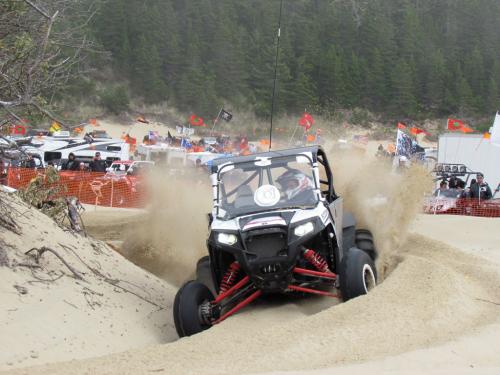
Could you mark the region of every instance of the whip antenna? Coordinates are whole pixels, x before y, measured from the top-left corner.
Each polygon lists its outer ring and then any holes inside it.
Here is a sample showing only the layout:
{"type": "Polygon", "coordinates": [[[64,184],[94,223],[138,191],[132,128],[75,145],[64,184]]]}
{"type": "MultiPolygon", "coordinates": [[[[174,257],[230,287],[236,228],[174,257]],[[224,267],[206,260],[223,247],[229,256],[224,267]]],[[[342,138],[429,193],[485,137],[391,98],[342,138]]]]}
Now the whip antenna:
{"type": "Polygon", "coordinates": [[[273,117],[275,98],[275,93],[277,77],[277,72],[279,52],[280,37],[281,31],[281,20],[283,4],[283,0],[281,0],[280,3],[280,9],[279,16],[278,29],[276,49],[275,63],[274,76],[273,88],[272,97],[271,116],[270,121],[269,146],[269,150],[271,150],[272,144],[272,135],[273,121],[273,117]]]}

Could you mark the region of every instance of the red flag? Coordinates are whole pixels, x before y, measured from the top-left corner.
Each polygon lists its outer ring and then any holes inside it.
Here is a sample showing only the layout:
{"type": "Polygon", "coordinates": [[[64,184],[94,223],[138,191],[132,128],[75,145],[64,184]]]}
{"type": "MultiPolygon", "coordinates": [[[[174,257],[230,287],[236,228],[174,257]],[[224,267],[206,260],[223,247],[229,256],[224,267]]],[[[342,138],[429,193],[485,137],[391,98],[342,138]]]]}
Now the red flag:
{"type": "Polygon", "coordinates": [[[463,133],[470,133],[474,132],[474,130],[465,124],[463,121],[455,119],[448,119],[447,126],[448,130],[455,131],[460,131],[463,133]]]}
{"type": "Polygon", "coordinates": [[[189,117],[189,123],[193,126],[206,126],[203,119],[200,117],[193,114],[189,117]]]}
{"type": "Polygon", "coordinates": [[[460,120],[454,119],[449,118],[447,122],[447,129],[453,131],[460,131],[465,125],[465,123],[464,122],[460,120]]]}
{"type": "Polygon", "coordinates": [[[402,130],[406,129],[406,125],[400,122],[398,122],[397,127],[398,129],[402,130]]]}
{"type": "Polygon", "coordinates": [[[298,124],[303,127],[304,127],[304,130],[307,131],[311,128],[314,123],[314,119],[309,113],[305,112],[304,113],[300,119],[299,118],[298,124]]]}
{"type": "Polygon", "coordinates": [[[416,127],[412,127],[411,129],[410,127],[410,133],[414,135],[417,135],[422,133],[426,135],[429,135],[429,133],[428,133],[424,130],[416,127]]]}
{"type": "Polygon", "coordinates": [[[16,135],[25,135],[26,131],[26,128],[24,126],[20,125],[15,125],[12,127],[11,134],[16,135]]]}

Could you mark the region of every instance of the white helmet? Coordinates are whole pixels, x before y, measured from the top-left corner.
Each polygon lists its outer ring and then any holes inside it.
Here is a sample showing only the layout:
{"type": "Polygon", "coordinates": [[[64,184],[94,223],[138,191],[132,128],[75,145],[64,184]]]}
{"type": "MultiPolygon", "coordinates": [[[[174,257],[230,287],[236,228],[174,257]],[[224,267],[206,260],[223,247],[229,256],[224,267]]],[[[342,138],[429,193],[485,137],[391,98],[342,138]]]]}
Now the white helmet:
{"type": "Polygon", "coordinates": [[[285,193],[288,199],[291,199],[297,195],[301,192],[315,188],[311,179],[299,170],[294,169],[290,169],[284,173],[277,179],[277,183],[281,186],[281,190],[285,193]],[[290,184],[291,180],[295,183],[290,184]]]}

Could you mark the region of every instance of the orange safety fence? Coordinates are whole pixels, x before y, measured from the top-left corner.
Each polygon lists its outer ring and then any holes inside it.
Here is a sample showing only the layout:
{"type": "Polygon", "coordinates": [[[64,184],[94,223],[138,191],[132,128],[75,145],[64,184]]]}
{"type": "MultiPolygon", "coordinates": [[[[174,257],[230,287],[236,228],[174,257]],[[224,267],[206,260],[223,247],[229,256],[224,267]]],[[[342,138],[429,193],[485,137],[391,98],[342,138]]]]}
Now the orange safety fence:
{"type": "MultiPolygon", "coordinates": [[[[112,207],[133,208],[145,207],[148,201],[149,187],[147,178],[143,176],[115,175],[84,171],[59,171],[59,180],[56,184],[62,187],[60,195],[71,197],[77,197],[82,203],[112,207]]],[[[439,215],[443,214],[477,216],[484,217],[500,217],[500,198],[481,201],[477,199],[464,198],[426,197],[423,203],[423,213],[439,215]]],[[[33,179],[39,175],[45,176],[45,169],[19,168],[9,168],[7,175],[2,176],[1,181],[6,185],[16,189],[26,188],[33,179]]]]}
{"type": "MultiPolygon", "coordinates": [[[[117,175],[111,176],[103,173],[83,171],[59,171],[60,180],[51,186],[57,185],[62,187],[60,194],[67,197],[77,197],[82,203],[112,207],[133,208],[137,208],[144,207],[147,202],[147,179],[141,176],[117,175]]],[[[6,185],[16,189],[21,189],[26,188],[33,179],[39,175],[45,176],[45,169],[17,168],[9,168],[6,178],[4,180],[6,185]]]]}
{"type": "Polygon", "coordinates": [[[439,215],[445,214],[452,215],[460,215],[484,217],[500,217],[500,199],[480,200],[476,198],[458,198],[436,197],[428,197],[424,199],[424,205],[423,209],[424,213],[439,215]]]}

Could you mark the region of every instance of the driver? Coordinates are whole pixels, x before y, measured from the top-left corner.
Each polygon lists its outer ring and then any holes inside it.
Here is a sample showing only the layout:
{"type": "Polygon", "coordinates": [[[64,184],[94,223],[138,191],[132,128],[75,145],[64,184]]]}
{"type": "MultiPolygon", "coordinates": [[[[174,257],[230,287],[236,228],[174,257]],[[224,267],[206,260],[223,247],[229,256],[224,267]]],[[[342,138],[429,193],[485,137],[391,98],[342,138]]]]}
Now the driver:
{"type": "Polygon", "coordinates": [[[282,191],[285,195],[287,200],[291,201],[292,200],[298,202],[308,202],[314,199],[314,185],[311,179],[302,172],[296,169],[289,169],[280,176],[276,181],[280,186],[282,191]]]}

